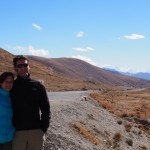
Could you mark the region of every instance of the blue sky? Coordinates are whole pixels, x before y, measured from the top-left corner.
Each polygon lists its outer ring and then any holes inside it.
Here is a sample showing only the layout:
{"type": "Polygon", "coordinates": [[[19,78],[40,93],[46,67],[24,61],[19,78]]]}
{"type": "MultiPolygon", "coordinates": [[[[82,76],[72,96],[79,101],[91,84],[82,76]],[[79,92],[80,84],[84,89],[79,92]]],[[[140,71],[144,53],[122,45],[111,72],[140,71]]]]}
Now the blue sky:
{"type": "Polygon", "coordinates": [[[35,55],[52,58],[69,57],[79,58],[92,64],[101,67],[105,66],[109,67],[116,68],[122,71],[139,72],[137,71],[150,72],[150,58],[149,60],[150,48],[150,0],[1,0],[0,3],[1,8],[0,11],[0,19],[1,23],[0,28],[0,47],[14,54],[18,54],[35,55]]]}

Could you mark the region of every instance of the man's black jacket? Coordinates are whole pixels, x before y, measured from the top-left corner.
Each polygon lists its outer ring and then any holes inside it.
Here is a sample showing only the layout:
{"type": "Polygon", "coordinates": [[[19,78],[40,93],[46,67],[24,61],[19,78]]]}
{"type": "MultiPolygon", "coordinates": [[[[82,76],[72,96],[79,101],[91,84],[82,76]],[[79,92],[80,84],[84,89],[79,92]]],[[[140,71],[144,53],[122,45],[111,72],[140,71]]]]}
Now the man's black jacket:
{"type": "Polygon", "coordinates": [[[25,78],[20,77],[18,76],[16,80],[14,82],[13,88],[11,91],[11,95],[13,110],[13,120],[14,126],[16,130],[23,130],[38,129],[42,129],[44,133],[46,132],[48,127],[49,127],[50,117],[50,106],[47,94],[44,86],[39,82],[35,80],[32,80],[29,76],[25,78]]]}

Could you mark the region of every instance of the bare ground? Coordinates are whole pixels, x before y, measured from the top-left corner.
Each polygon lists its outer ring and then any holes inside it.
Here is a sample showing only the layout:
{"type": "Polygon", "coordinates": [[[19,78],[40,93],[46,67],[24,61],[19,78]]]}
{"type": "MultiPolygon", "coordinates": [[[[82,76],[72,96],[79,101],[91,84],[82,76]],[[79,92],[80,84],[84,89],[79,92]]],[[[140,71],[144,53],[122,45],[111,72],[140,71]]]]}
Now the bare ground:
{"type": "Polygon", "coordinates": [[[50,127],[46,135],[46,141],[44,146],[44,150],[107,150],[111,149],[122,150],[150,150],[150,135],[145,133],[139,128],[137,124],[123,118],[117,117],[105,109],[100,106],[95,100],[88,96],[86,101],[82,98],[77,99],[70,101],[61,100],[59,101],[51,101],[51,108],[52,116],[51,120],[50,127]],[[128,131],[127,129],[128,126],[128,131]]]}

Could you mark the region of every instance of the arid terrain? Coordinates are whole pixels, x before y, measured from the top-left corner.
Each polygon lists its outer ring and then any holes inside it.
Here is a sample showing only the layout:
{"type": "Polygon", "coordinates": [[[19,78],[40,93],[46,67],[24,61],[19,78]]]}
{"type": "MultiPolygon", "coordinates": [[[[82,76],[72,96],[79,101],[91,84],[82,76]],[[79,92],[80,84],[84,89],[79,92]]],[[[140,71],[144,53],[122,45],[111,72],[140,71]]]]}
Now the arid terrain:
{"type": "Polygon", "coordinates": [[[98,67],[92,65],[86,62],[79,59],[71,58],[48,58],[33,56],[28,56],[31,60],[37,63],[39,63],[47,67],[50,71],[62,77],[64,77],[75,80],[81,81],[87,83],[106,85],[113,86],[120,86],[125,87],[140,88],[149,87],[150,83],[150,81],[142,79],[124,75],[113,73],[111,71],[107,71],[98,67]]]}
{"type": "MultiPolygon", "coordinates": [[[[150,85],[150,81],[123,75],[118,75],[113,73],[91,65],[78,59],[66,58],[47,58],[32,56],[26,56],[30,59],[31,77],[41,81],[45,86],[48,92],[54,92],[63,91],[63,92],[72,91],[90,91],[84,98],[83,96],[75,98],[72,94],[69,100],[59,98],[59,100],[55,100],[50,97],[51,109],[52,117],[49,130],[46,135],[46,142],[44,148],[46,150],[110,150],[114,149],[119,150],[150,150],[150,85]]],[[[0,66],[0,73],[6,71],[10,71],[14,72],[12,61],[14,55],[0,48],[0,57],[1,61],[0,66]]]]}
{"type": "Polygon", "coordinates": [[[46,135],[46,141],[45,145],[44,150],[103,150],[150,150],[150,119],[148,115],[149,114],[150,98],[149,90],[139,91],[125,91],[119,95],[118,91],[92,91],[86,97],[80,97],[73,99],[73,94],[70,100],[50,100],[51,104],[52,118],[51,122],[50,127],[46,135]],[[146,103],[146,107],[147,108],[143,109],[143,104],[146,103]],[[113,99],[112,99],[111,95],[114,95],[113,99]],[[140,99],[143,101],[141,105],[140,99]],[[107,101],[105,98],[107,95],[107,101]],[[111,92],[114,94],[109,94],[111,92]],[[134,108],[134,103],[136,105],[134,108]]]}
{"type": "MultiPolygon", "coordinates": [[[[111,72],[104,70],[100,68],[87,63],[81,60],[72,58],[48,58],[33,56],[26,56],[29,58],[30,62],[30,66],[31,70],[30,69],[31,77],[38,80],[39,80],[43,82],[47,89],[47,91],[61,91],[82,90],[93,90],[104,89],[121,88],[145,88],[150,87],[150,81],[138,78],[115,74],[111,72]]],[[[14,55],[0,48],[0,57],[1,61],[0,66],[0,74],[4,71],[10,71],[14,72],[12,60],[13,60],[14,55]]]]}
{"type": "Polygon", "coordinates": [[[138,90],[134,90],[116,91],[104,91],[95,93],[91,93],[91,97],[98,101],[98,103],[111,112],[120,117],[124,116],[128,117],[137,117],[143,119],[150,119],[150,89],[136,89],[138,90]]]}

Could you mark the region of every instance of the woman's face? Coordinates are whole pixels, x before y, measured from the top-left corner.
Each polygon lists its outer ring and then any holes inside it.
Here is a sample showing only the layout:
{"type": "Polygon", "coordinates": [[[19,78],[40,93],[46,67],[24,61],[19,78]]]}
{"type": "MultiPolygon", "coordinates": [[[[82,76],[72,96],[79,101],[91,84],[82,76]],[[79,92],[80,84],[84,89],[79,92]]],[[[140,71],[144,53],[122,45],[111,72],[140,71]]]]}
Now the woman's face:
{"type": "Polygon", "coordinates": [[[1,85],[1,88],[7,91],[10,91],[12,89],[13,83],[13,78],[10,76],[8,76],[1,85]]]}

